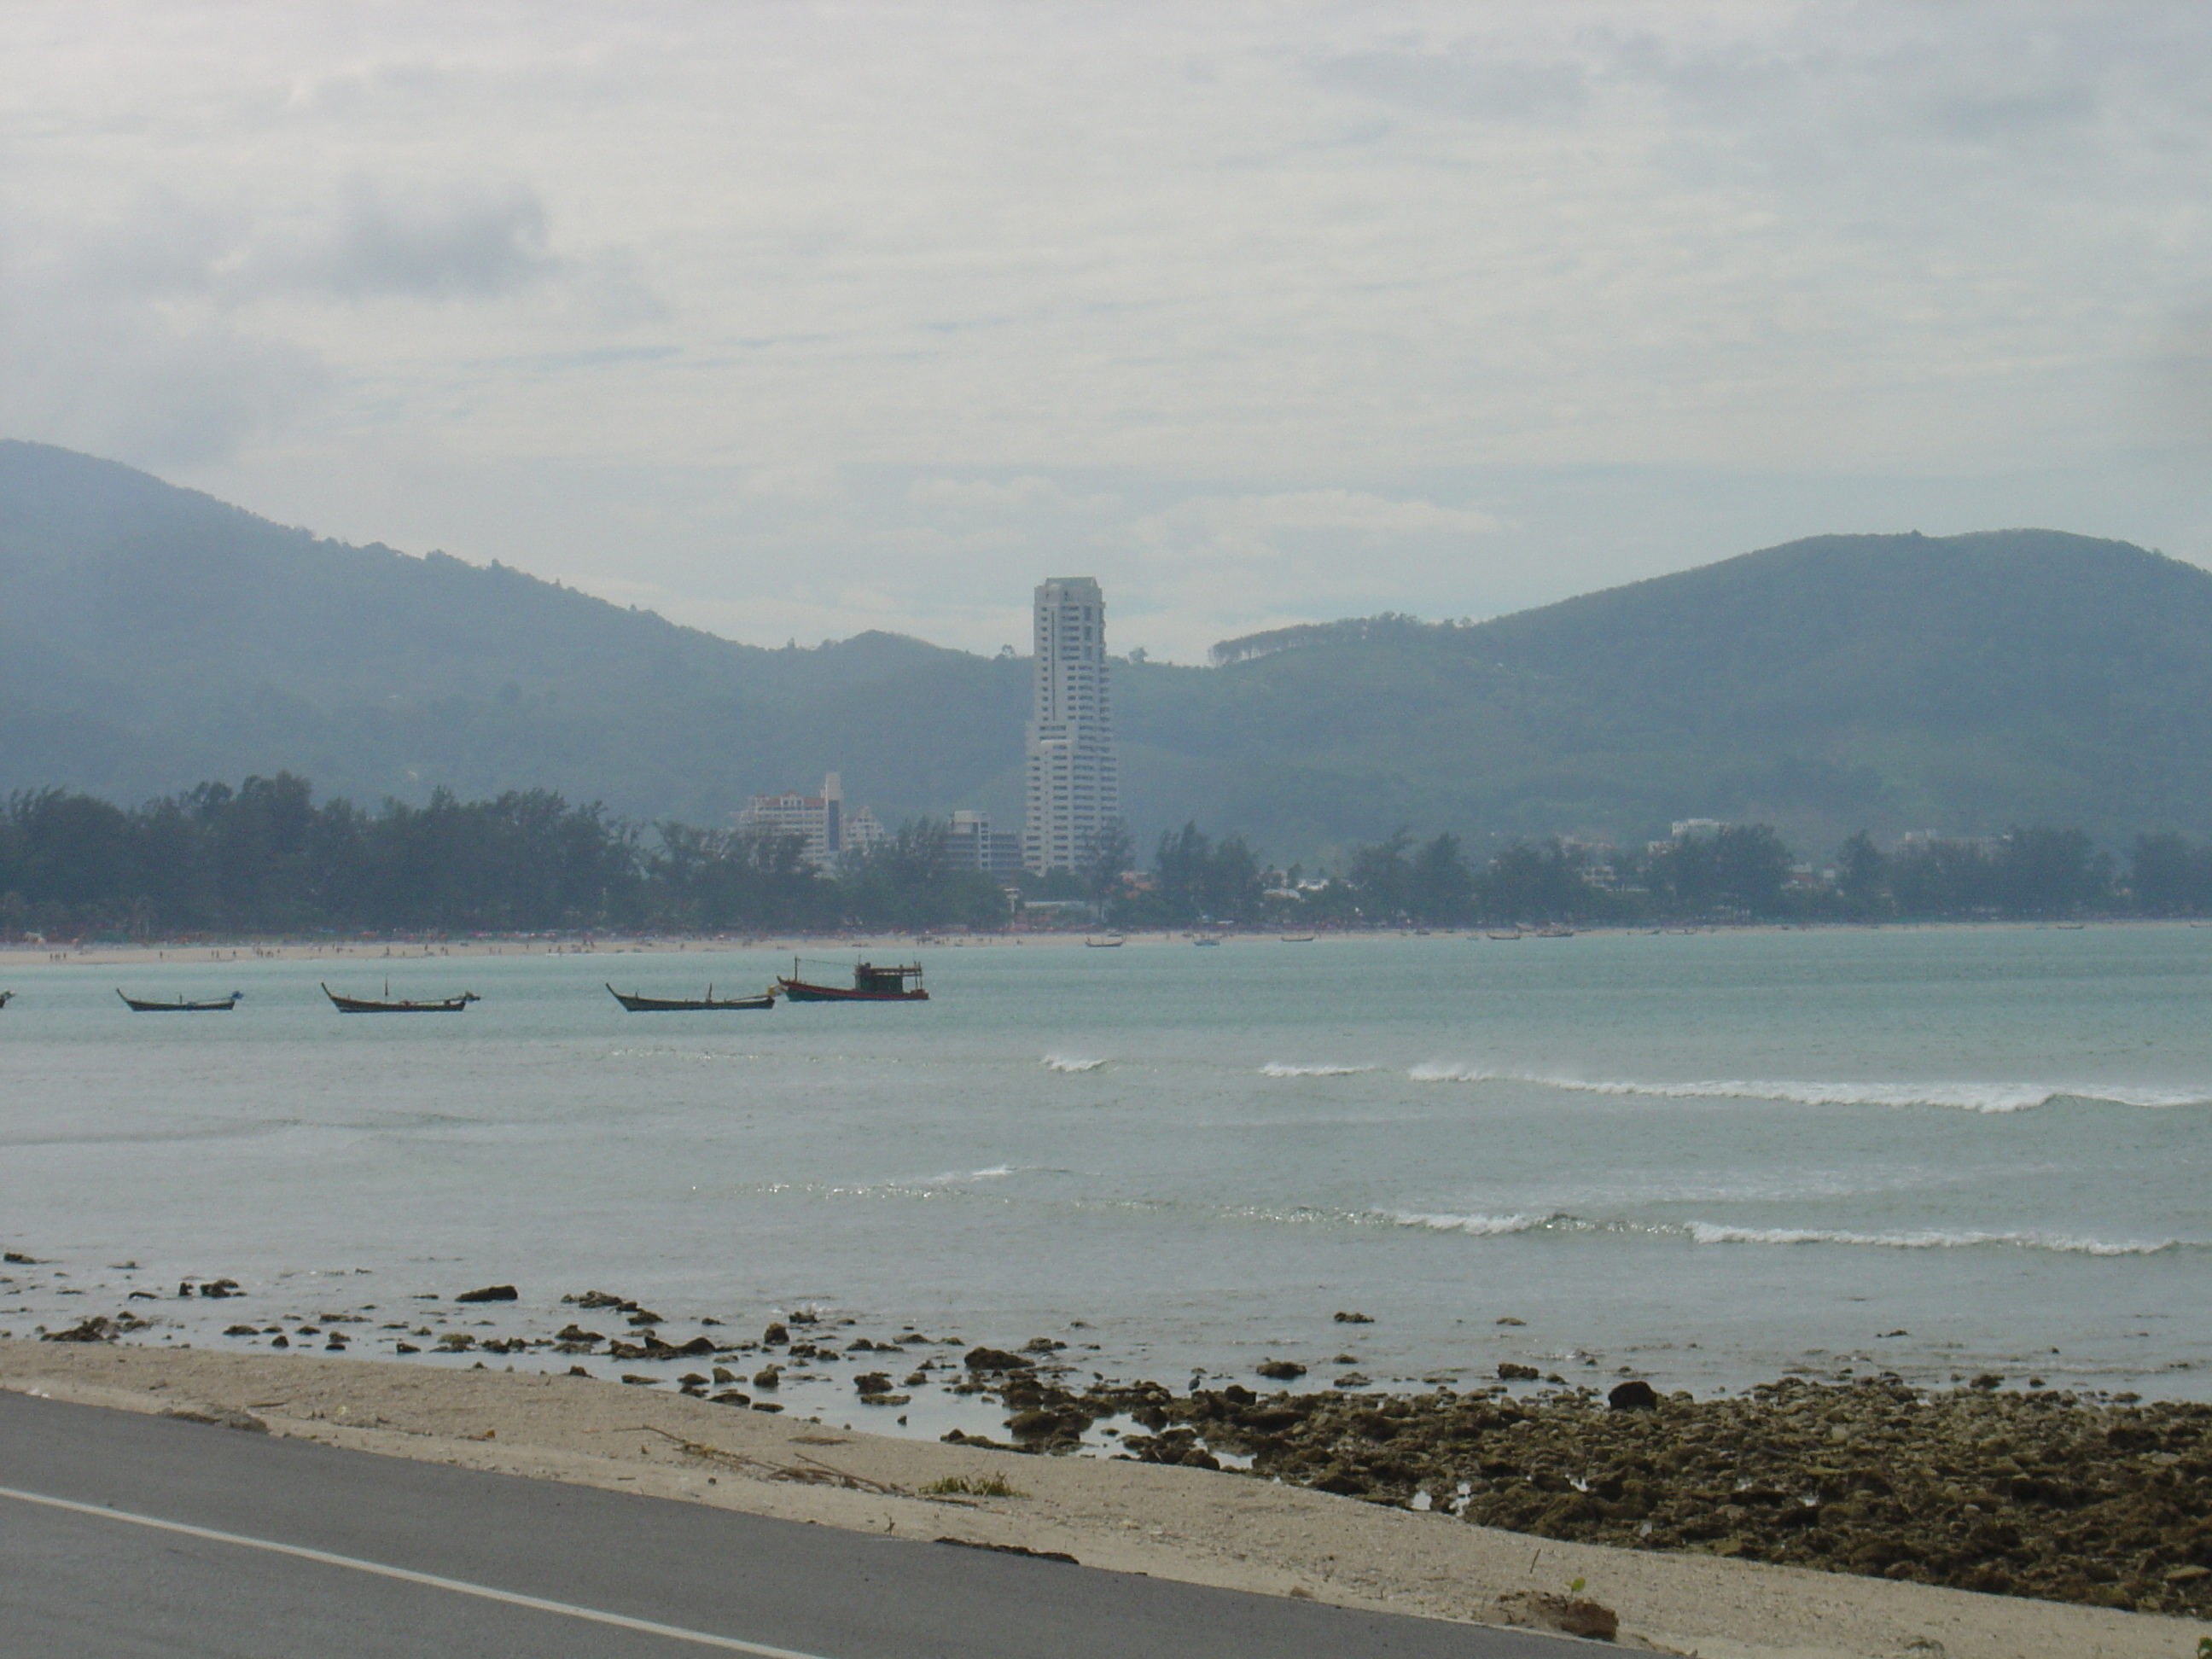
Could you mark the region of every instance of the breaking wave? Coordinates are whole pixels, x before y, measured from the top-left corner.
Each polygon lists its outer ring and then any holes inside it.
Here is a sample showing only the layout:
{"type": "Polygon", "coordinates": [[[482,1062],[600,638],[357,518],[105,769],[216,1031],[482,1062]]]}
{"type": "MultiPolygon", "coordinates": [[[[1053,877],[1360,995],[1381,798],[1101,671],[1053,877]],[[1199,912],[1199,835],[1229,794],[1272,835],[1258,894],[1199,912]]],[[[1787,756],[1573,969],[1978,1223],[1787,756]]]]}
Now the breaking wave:
{"type": "Polygon", "coordinates": [[[1370,1065],[1346,1065],[1340,1066],[1279,1062],[1270,1062],[1260,1067],[1260,1075],[1270,1078],[1335,1077],[1358,1074],[1376,1069],[1370,1065]]]}
{"type": "Polygon", "coordinates": [[[1108,1063],[1105,1059],[1054,1054],[1050,1054],[1042,1057],[1041,1064],[1048,1069],[1065,1073],[1083,1073],[1100,1069],[1108,1063]]]}
{"type": "Polygon", "coordinates": [[[2028,1110],[2067,1099],[2148,1109],[2163,1109],[2212,1104],[2212,1094],[2095,1085],[2062,1085],[2001,1083],[1921,1083],[1880,1084],[1765,1079],[1704,1079],[1668,1083],[1638,1080],[1596,1080],[1432,1062],[1411,1068],[1407,1076],[1416,1082],[1519,1083],[1572,1092],[1669,1099],[1757,1099],[1805,1104],[1942,1108],[1998,1115],[2028,1110]]]}
{"type": "Polygon", "coordinates": [[[1821,1243],[1899,1249],[1947,1249],[1998,1245],[2100,1256],[2151,1255],[2188,1247],[2179,1240],[2119,1242],[2024,1232],[1952,1231],[1929,1229],[1891,1233],[1873,1233],[1808,1229],[1762,1229],[1691,1222],[1685,1230],[1695,1243],[1803,1244],[1821,1243]]]}
{"type": "Polygon", "coordinates": [[[1493,1237],[1523,1232],[1556,1224],[1588,1226],[1578,1218],[1556,1212],[1549,1214],[1520,1213],[1500,1215],[1392,1212],[1388,1218],[1394,1224],[1443,1231],[1455,1231],[1479,1237],[1493,1237]]]}
{"type": "Polygon", "coordinates": [[[1374,1218],[1398,1226],[1488,1237],[1535,1232],[1637,1234],[1652,1237],[1686,1239],[1693,1244],[1789,1245],[1822,1244],[1903,1249],[2002,1247],[2105,1257],[2154,1255],[2173,1250],[2208,1248],[2205,1242],[2172,1239],[2119,1241],[2042,1233],[1931,1229],[1879,1232],[1802,1228],[1762,1228],[1703,1222],[1680,1224],[1600,1219],[1556,1211],[1495,1214],[1411,1212],[1390,1212],[1374,1218]]]}

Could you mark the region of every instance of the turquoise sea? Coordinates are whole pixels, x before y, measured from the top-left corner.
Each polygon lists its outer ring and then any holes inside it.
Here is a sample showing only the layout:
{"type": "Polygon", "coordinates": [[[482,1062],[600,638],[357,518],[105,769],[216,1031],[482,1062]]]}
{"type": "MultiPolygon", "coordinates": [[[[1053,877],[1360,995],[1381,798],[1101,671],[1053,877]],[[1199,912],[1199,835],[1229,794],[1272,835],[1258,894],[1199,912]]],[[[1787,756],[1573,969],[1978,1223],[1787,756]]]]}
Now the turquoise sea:
{"type": "Polygon", "coordinates": [[[230,1322],[374,1302],[354,1352],[389,1352],[374,1323],[418,1295],[512,1280],[524,1298],[501,1320],[544,1334],[569,1316],[558,1297],[595,1286],[647,1302],[681,1335],[707,1314],[747,1331],[794,1307],[1007,1346],[1048,1334],[1109,1375],[1243,1374],[1265,1357],[1298,1360],[1325,1382],[1342,1351],[1379,1387],[1447,1372],[1481,1381],[1505,1360],[1594,1382],[1626,1370],[1699,1393],[1799,1371],[2007,1379],[2212,1398],[2212,929],[2116,927],[1334,940],[925,948],[927,1006],[784,1006],[769,1013],[625,1015],[601,982],[672,995],[761,988],[790,957],[765,951],[0,968],[20,998],[0,1015],[0,1243],[42,1261],[0,1268],[0,1328],[20,1334],[129,1306],[156,1322],[141,1339],[220,1345],[230,1322]],[[482,994],[465,1015],[404,1019],[338,1017],[316,985],[374,994],[388,972],[395,994],[482,994]],[[134,1017],[116,1001],[117,984],[140,996],[247,993],[234,1014],[134,1017]],[[176,1299],[184,1275],[236,1279],[244,1300],[176,1299]]]}

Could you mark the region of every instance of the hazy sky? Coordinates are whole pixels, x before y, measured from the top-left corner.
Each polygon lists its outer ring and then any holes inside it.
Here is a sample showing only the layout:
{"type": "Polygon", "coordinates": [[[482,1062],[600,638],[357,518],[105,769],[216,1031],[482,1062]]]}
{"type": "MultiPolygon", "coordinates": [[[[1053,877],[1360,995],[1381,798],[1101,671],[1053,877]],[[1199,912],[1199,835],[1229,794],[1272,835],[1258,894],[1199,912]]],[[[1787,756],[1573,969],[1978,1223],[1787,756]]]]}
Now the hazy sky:
{"type": "Polygon", "coordinates": [[[0,8],[0,431],[118,458],[322,533],[507,562],[759,643],[888,627],[982,650],[1025,641],[1028,588],[1045,574],[1096,574],[1115,608],[1115,642],[1191,660],[1226,634],[1379,609],[1483,616],[1818,532],[2045,526],[2124,537],[2212,564],[2212,7],[2167,4],[70,4],[0,8]]]}

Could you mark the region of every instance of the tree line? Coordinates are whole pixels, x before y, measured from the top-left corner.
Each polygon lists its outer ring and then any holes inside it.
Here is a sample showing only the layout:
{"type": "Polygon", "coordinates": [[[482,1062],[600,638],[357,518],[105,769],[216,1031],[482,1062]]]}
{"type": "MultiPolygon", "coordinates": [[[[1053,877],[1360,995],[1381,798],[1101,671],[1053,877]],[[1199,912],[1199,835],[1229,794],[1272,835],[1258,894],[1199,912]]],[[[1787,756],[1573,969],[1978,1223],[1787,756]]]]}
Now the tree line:
{"type": "Polygon", "coordinates": [[[942,822],[915,819],[870,854],[825,872],[805,860],[801,837],[703,829],[672,823],[641,827],[541,789],[464,803],[441,788],[422,807],[389,799],[373,812],[340,797],[317,803],[307,780],[283,772],[231,787],[215,781],[130,809],[59,787],[15,793],[0,812],[0,934],[125,935],[139,939],[210,933],[544,932],[614,927],[701,931],[820,931],[1003,926],[1011,913],[1005,892],[989,876],[954,867],[942,822]]]}
{"type": "MultiPolygon", "coordinates": [[[[824,871],[806,860],[799,836],[630,822],[541,789],[465,803],[440,789],[421,807],[390,799],[373,812],[340,797],[317,803],[306,779],[282,773],[231,787],[215,781],[129,809],[59,787],[15,793],[0,808],[0,937],[47,936],[532,932],[620,927],[693,932],[896,930],[1003,927],[1012,917],[1007,895],[990,876],[954,867],[944,823],[913,818],[871,853],[824,871]]],[[[1341,927],[1595,923],[1763,918],[1817,920],[2046,918],[2097,914],[2212,916],[2212,848],[2170,832],[2137,836],[2124,866],[2078,830],[2030,825],[1985,840],[1913,840],[1886,854],[1863,831],[1836,850],[1832,879],[1803,879],[1795,854],[1771,826],[1752,823],[1616,850],[1559,840],[1514,844],[1480,860],[1450,832],[1419,842],[1407,831],[1355,848],[1324,878],[1272,868],[1241,836],[1212,836],[1193,822],[1160,836],[1143,872],[1126,828],[1114,825],[1076,870],[1025,883],[1035,896],[1089,897],[1116,927],[1277,921],[1341,927]]]]}
{"type": "Polygon", "coordinates": [[[1808,873],[1772,826],[1733,825],[1638,847],[1604,849],[1557,839],[1512,845],[1479,862],[1450,832],[1419,842],[1405,830],[1379,843],[1358,845],[1325,880],[1267,868],[1239,836],[1213,841],[1193,823],[1159,839],[1151,872],[1112,895],[1108,915],[1119,926],[1273,921],[1344,926],[1607,923],[1703,920],[2036,919],[2123,913],[2149,916],[2212,915],[2212,844],[2197,845],[2172,832],[2137,836],[2124,871],[2080,830],[2025,825],[1997,838],[1913,840],[1885,854],[1864,831],[1844,841],[1831,865],[1808,873]]]}

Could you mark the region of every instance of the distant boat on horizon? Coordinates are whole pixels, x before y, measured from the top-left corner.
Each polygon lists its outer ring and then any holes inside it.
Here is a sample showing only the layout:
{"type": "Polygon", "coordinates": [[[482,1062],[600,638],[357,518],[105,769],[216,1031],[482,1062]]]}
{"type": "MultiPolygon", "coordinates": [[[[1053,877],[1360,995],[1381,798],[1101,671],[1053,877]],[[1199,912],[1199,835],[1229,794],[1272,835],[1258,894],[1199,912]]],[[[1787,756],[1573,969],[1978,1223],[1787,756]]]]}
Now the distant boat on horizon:
{"type": "Polygon", "coordinates": [[[1121,947],[1126,942],[1122,936],[1111,935],[1103,939],[1085,938],[1085,948],[1103,949],[1121,947]]]}
{"type": "Polygon", "coordinates": [[[711,983],[703,1000],[665,999],[618,992],[609,982],[605,988],[629,1012],[731,1011],[773,1009],[777,997],[774,990],[752,995],[716,1000],[711,983]]]}
{"type": "MultiPolygon", "coordinates": [[[[130,998],[118,988],[117,994],[131,1012],[211,1012],[232,1010],[243,997],[243,991],[235,991],[221,999],[191,1001],[180,997],[172,1001],[153,1001],[130,998]]],[[[6,997],[0,997],[0,1003],[4,1003],[6,997]]]]}
{"type": "Polygon", "coordinates": [[[1279,936],[1283,943],[1309,943],[1315,942],[1316,935],[1310,933],[1302,934],[1285,934],[1279,936]]]}
{"type": "Polygon", "coordinates": [[[470,1004],[483,1000],[471,991],[453,997],[429,1000],[391,1000],[388,979],[385,983],[385,1000],[374,1000],[345,997],[331,991],[325,982],[320,987],[337,1011],[343,1013],[407,1013],[461,1012],[470,1004]]]}
{"type": "MultiPolygon", "coordinates": [[[[929,993],[921,985],[922,970],[919,963],[879,967],[865,961],[851,965],[853,981],[850,988],[807,981],[799,976],[805,963],[795,957],[793,976],[778,978],[777,984],[784,996],[794,1002],[884,1001],[921,1001],[929,1000],[929,993]],[[915,981],[910,989],[906,983],[909,979],[915,981]]],[[[817,967],[841,967],[844,965],[819,963],[817,967]]]]}

